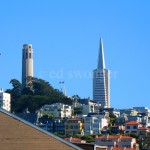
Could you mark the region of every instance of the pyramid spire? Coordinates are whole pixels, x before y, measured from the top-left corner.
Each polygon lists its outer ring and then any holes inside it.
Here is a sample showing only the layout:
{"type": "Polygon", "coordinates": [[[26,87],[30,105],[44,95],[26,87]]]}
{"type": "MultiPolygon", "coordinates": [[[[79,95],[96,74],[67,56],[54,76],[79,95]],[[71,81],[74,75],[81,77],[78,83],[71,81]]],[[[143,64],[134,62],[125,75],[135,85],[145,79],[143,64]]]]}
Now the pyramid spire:
{"type": "Polygon", "coordinates": [[[102,38],[100,38],[100,42],[99,51],[98,60],[98,64],[97,68],[98,70],[105,69],[105,65],[104,54],[103,43],[102,38]]]}

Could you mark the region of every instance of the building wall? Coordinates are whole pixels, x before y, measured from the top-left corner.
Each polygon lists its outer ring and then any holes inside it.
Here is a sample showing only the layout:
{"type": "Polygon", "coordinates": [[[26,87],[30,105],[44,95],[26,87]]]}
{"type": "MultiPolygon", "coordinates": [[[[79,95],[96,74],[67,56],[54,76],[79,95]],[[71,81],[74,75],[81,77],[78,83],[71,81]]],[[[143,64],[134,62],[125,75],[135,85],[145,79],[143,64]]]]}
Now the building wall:
{"type": "Polygon", "coordinates": [[[101,129],[105,126],[108,126],[108,121],[107,123],[108,120],[103,116],[102,118],[99,114],[98,116],[88,116],[84,118],[84,127],[85,131],[84,129],[84,134],[88,135],[91,134],[100,134],[101,133],[101,129]]]}
{"type": "Polygon", "coordinates": [[[139,125],[125,125],[125,133],[130,133],[134,132],[134,133],[138,134],[138,129],[139,125]]]}
{"type": "Polygon", "coordinates": [[[68,135],[66,134],[71,135],[81,134],[83,131],[83,124],[81,120],[79,120],[69,119],[65,124],[65,134],[68,135]]]}
{"type": "Polygon", "coordinates": [[[93,100],[100,103],[102,107],[109,108],[110,106],[110,74],[109,70],[104,69],[102,70],[94,70],[93,73],[93,100]]]}
{"type": "Polygon", "coordinates": [[[39,111],[39,115],[42,116],[44,114],[51,114],[55,117],[63,118],[66,117],[71,117],[72,115],[72,110],[71,106],[60,103],[55,103],[51,105],[44,105],[39,111]]]}
{"type": "Polygon", "coordinates": [[[8,111],[12,110],[11,109],[11,97],[9,93],[5,93],[1,88],[0,93],[0,108],[2,108],[8,111]]]}
{"type": "Polygon", "coordinates": [[[30,44],[25,44],[23,45],[22,54],[22,84],[23,88],[25,88],[28,82],[27,79],[28,76],[33,77],[33,52],[32,45],[30,44]]]}
{"type": "Polygon", "coordinates": [[[111,147],[115,147],[124,148],[122,147],[130,148],[134,148],[134,144],[136,143],[136,139],[134,138],[129,137],[125,136],[111,136],[107,135],[109,136],[104,136],[101,138],[96,138],[95,143],[96,144],[102,146],[108,146],[109,148],[111,147]]]}

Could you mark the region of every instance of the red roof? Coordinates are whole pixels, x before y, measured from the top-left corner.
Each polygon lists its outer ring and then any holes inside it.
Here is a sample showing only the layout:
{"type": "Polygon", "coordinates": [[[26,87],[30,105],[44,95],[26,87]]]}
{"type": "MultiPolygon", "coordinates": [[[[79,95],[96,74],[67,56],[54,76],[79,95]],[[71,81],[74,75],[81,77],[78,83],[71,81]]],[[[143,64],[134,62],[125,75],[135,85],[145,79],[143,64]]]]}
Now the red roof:
{"type": "Polygon", "coordinates": [[[139,127],[138,130],[148,130],[148,128],[144,127],[139,127]]]}
{"type": "Polygon", "coordinates": [[[71,120],[81,120],[78,118],[71,118],[73,119],[68,119],[71,120]]]}
{"type": "MultiPolygon", "coordinates": [[[[80,142],[85,140],[82,140],[78,138],[65,138],[66,141],[72,140],[69,142],[80,142]]],[[[86,142],[87,141],[85,141],[85,142],[86,142]]]]}
{"type": "Polygon", "coordinates": [[[128,136],[122,136],[121,139],[132,139],[132,137],[128,136]]]}
{"type": "Polygon", "coordinates": [[[126,125],[139,125],[139,123],[135,121],[129,121],[131,122],[127,122],[126,125]]]}
{"type": "Polygon", "coordinates": [[[120,139],[118,138],[123,139],[131,139],[133,138],[129,136],[125,136],[117,135],[115,136],[109,135],[107,136],[102,136],[95,138],[98,139],[120,139]]]}

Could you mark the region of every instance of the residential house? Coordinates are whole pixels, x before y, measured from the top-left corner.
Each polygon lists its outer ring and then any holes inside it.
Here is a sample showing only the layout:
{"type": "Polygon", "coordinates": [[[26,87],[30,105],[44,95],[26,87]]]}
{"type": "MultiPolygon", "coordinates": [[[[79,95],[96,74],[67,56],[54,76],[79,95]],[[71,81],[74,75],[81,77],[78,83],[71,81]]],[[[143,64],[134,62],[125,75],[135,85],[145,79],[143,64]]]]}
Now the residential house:
{"type": "Polygon", "coordinates": [[[139,115],[135,115],[137,116],[128,116],[128,122],[133,121],[135,121],[139,123],[142,123],[142,117],[139,115]]]}
{"type": "Polygon", "coordinates": [[[101,134],[101,130],[105,127],[108,126],[109,121],[109,117],[102,114],[101,116],[99,113],[91,113],[89,114],[84,119],[84,134],[87,135],[97,134],[101,134]]]}
{"type": "Polygon", "coordinates": [[[129,136],[116,135],[114,136],[110,135],[106,135],[104,136],[96,137],[95,140],[95,144],[102,146],[107,146],[109,148],[114,148],[112,147],[117,148],[135,148],[136,144],[136,139],[129,136]]]}
{"type": "Polygon", "coordinates": [[[144,127],[139,127],[138,130],[138,135],[139,135],[141,139],[145,139],[145,138],[150,131],[150,128],[144,127]]]}
{"type": "Polygon", "coordinates": [[[30,113],[25,112],[23,113],[15,113],[16,116],[17,114],[17,116],[22,118],[29,122],[34,123],[32,124],[37,124],[37,116],[38,118],[37,113],[32,113],[28,112],[30,113]]]}
{"type": "Polygon", "coordinates": [[[126,128],[122,125],[118,126],[111,126],[110,129],[111,133],[114,134],[122,133],[123,134],[125,129],[126,128]]]}
{"type": "Polygon", "coordinates": [[[41,117],[40,119],[39,117],[38,126],[50,132],[54,133],[55,132],[63,134],[65,133],[65,125],[66,119],[58,119],[45,117],[41,117]]]}
{"type": "Polygon", "coordinates": [[[82,119],[76,118],[71,118],[73,119],[68,119],[66,123],[65,121],[65,135],[70,135],[83,134],[83,130],[84,132],[83,127],[83,123],[82,119]]]}
{"type": "Polygon", "coordinates": [[[138,113],[139,112],[134,109],[120,109],[120,115],[125,114],[128,116],[136,116],[138,113]]]}
{"type": "Polygon", "coordinates": [[[135,121],[130,121],[129,123],[128,121],[125,125],[125,133],[134,133],[138,134],[138,128],[142,126],[137,122],[135,121]]]}
{"type": "Polygon", "coordinates": [[[4,109],[10,112],[11,108],[11,95],[9,93],[5,93],[2,88],[1,90],[0,88],[0,108],[4,109]]]}
{"type": "Polygon", "coordinates": [[[55,117],[60,118],[71,117],[72,115],[72,110],[71,106],[65,104],[59,103],[55,103],[51,105],[45,105],[38,111],[39,117],[43,116],[43,114],[50,114],[54,117],[57,118],[55,117]]]}

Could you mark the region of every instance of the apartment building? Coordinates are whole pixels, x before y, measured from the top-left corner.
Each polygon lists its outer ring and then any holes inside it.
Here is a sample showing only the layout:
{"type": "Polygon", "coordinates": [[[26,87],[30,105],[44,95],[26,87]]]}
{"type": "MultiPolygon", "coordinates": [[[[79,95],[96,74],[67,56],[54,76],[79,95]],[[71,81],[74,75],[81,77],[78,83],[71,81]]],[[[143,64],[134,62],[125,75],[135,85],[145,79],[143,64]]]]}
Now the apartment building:
{"type": "Polygon", "coordinates": [[[70,135],[83,134],[83,130],[84,132],[83,127],[83,121],[81,119],[77,118],[71,118],[73,119],[68,119],[66,123],[65,124],[65,135],[70,135]]]}
{"type": "Polygon", "coordinates": [[[136,139],[129,136],[115,135],[116,136],[109,135],[104,136],[96,137],[95,142],[95,144],[102,146],[107,146],[109,148],[115,147],[116,148],[135,148],[136,146],[136,139]]]}
{"type": "Polygon", "coordinates": [[[1,90],[0,88],[0,108],[2,108],[8,111],[12,110],[11,109],[11,95],[9,93],[5,93],[2,88],[1,90]]]}

